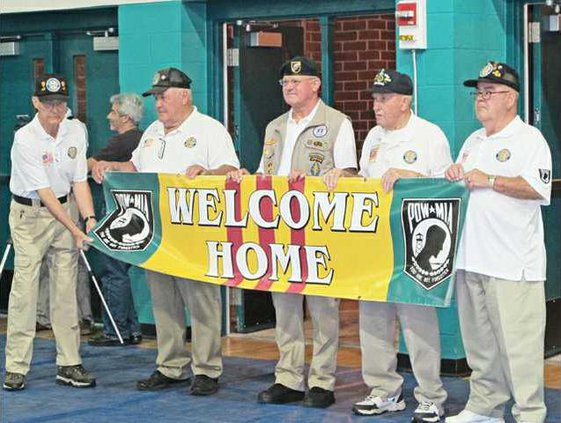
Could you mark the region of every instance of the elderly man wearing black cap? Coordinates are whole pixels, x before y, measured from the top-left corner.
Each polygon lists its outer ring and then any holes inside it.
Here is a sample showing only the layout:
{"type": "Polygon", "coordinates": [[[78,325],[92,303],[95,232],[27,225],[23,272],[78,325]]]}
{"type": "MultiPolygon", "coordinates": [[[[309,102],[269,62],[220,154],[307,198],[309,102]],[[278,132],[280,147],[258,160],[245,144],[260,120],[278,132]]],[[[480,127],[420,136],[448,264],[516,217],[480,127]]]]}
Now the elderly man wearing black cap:
{"type": "MultiPolygon", "coordinates": [[[[350,120],[342,113],[324,104],[319,97],[321,81],[318,69],[314,61],[305,57],[295,57],[281,66],[280,81],[285,102],[291,107],[290,111],[270,122],[266,129],[262,159],[257,173],[288,176],[290,182],[305,176],[320,176],[336,167],[338,176],[356,175],[356,151],[354,135],[350,120]]],[[[305,394],[305,346],[303,316],[303,296],[298,294],[272,293],[276,314],[276,339],[281,355],[275,371],[276,382],[258,395],[258,402],[280,404],[304,400],[306,406],[323,408],[335,403],[334,390],[339,331],[339,299],[313,296],[305,296],[313,323],[313,355],[308,380],[309,389],[305,394]]],[[[243,174],[248,174],[246,169],[228,174],[231,178],[240,181],[243,174]]]]}
{"type": "MultiPolygon", "coordinates": [[[[220,286],[184,279],[147,270],[146,275],[149,284],[156,327],[158,348],[157,369],[149,378],[141,380],[136,384],[139,390],[155,390],[184,385],[189,382],[188,369],[190,363],[194,377],[189,391],[193,395],[210,395],[218,391],[218,379],[222,372],[221,345],[221,305],[220,286]],[[186,306],[190,309],[192,328],[192,359],[184,347],[185,331],[184,311],[186,306]]],[[[200,175],[220,175],[239,168],[239,164],[230,135],[221,123],[199,112],[192,102],[191,79],[177,68],[167,68],[156,72],[152,86],[143,96],[153,95],[159,119],[147,128],[129,162],[113,162],[99,161],[93,166],[92,173],[97,182],[102,182],[104,173],[111,170],[186,174],[190,178],[200,175]]]]}
{"type": "Polygon", "coordinates": [[[15,252],[14,273],[9,301],[6,352],[6,375],[3,388],[10,391],[23,389],[25,385],[25,376],[30,369],[34,337],[40,266],[43,258],[47,253],[51,254],[50,280],[51,304],[51,322],[57,345],[57,383],[80,387],[95,387],[95,380],[82,366],[79,352],[80,340],[76,292],[78,252],[90,239],[76,224],[78,218],[75,207],[70,207],[69,194],[72,189],[80,212],[86,223],[86,230],[91,229],[95,223],[93,204],[87,178],[86,152],[87,146],[85,132],[78,122],[66,119],[68,92],[67,82],[62,75],[46,74],[36,80],[36,87],[32,100],[37,113],[31,122],[16,132],[11,153],[12,167],[10,185],[12,200],[10,207],[9,223],[15,252]]]}
{"type": "Polygon", "coordinates": [[[546,276],[546,258],[541,207],[549,204],[551,189],[551,154],[547,143],[539,130],[523,122],[517,114],[519,83],[517,72],[505,63],[489,62],[481,71],[478,79],[465,81],[463,85],[476,88],[474,95],[476,116],[483,126],[468,137],[459,154],[457,162],[447,170],[446,175],[449,180],[465,180],[471,193],[460,246],[458,251],[456,288],[460,323],[468,364],[472,370],[469,400],[461,413],[446,420],[453,423],[476,422],[504,422],[504,405],[512,397],[514,401],[512,413],[517,422],[543,422],[546,416],[543,373],[544,359],[545,305],[544,281],[546,276]]]}
{"type": "MultiPolygon", "coordinates": [[[[444,414],[443,404],[447,396],[440,378],[440,343],[438,318],[434,308],[408,304],[397,304],[360,301],[360,336],[362,352],[362,369],[364,381],[371,389],[370,394],[362,401],[355,403],[353,410],[354,414],[370,416],[406,410],[402,392],[403,378],[397,372],[397,361],[395,347],[396,323],[398,319],[408,350],[413,371],[418,384],[414,392],[418,405],[413,417],[413,422],[438,422],[444,414]]],[[[397,180],[405,178],[442,176],[447,167],[452,163],[448,141],[445,135],[439,127],[415,115],[411,110],[413,87],[409,76],[394,70],[382,70],[375,77],[372,88],[373,106],[377,124],[368,134],[363,147],[360,162],[360,174],[366,177],[381,178],[384,190],[390,192],[397,180]]],[[[334,188],[338,180],[334,170],[324,178],[329,188],[334,188]]]]}

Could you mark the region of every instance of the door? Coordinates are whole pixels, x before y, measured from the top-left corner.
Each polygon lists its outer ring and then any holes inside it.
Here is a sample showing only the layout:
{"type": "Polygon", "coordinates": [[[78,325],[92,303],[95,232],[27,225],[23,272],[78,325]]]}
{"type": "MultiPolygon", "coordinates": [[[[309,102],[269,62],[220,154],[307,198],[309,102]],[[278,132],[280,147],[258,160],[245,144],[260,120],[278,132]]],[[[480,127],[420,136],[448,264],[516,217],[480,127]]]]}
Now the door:
{"type": "Polygon", "coordinates": [[[561,233],[558,228],[561,217],[561,59],[561,17],[554,7],[539,5],[526,5],[529,33],[526,58],[528,73],[529,89],[527,94],[528,100],[528,121],[542,132],[550,147],[553,161],[553,185],[551,205],[542,209],[545,228],[545,236],[547,255],[547,275],[546,288],[547,310],[546,343],[546,355],[561,351],[561,327],[555,323],[561,319],[561,265],[558,258],[561,254],[561,233]]]}
{"type": "MultiPolygon", "coordinates": [[[[233,25],[233,46],[239,54],[239,62],[232,72],[232,81],[234,141],[241,165],[252,173],[256,171],[261,158],[265,128],[269,122],[288,110],[282,95],[282,90],[278,82],[280,67],[285,61],[294,56],[304,54],[303,28],[295,26],[281,26],[261,25],[257,22],[246,25],[233,25]],[[282,45],[278,47],[251,47],[251,39],[260,31],[282,34],[282,45]]],[[[273,326],[275,321],[274,310],[270,293],[242,289],[239,293],[236,321],[238,332],[249,332],[273,326]]]]}

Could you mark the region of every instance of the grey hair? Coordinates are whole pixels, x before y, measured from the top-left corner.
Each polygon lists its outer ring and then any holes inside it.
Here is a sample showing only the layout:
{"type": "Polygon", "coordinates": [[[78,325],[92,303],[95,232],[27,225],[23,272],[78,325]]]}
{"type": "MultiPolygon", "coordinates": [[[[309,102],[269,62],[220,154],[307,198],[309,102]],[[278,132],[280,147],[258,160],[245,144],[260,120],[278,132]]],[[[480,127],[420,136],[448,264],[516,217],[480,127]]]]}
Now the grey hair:
{"type": "Polygon", "coordinates": [[[110,99],[110,104],[117,104],[117,109],[120,115],[128,116],[135,124],[138,124],[142,118],[144,110],[144,104],[142,98],[138,94],[132,93],[123,93],[114,95],[110,99]]]}

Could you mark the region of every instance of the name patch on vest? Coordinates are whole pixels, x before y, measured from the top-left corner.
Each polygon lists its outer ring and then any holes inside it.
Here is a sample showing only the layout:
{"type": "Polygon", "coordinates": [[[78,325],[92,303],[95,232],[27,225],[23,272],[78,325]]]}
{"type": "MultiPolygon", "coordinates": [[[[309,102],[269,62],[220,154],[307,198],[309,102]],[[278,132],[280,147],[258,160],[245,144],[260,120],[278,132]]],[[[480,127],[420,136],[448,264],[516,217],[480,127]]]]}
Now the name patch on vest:
{"type": "Polygon", "coordinates": [[[309,148],[323,150],[327,150],[329,145],[327,141],[328,140],[309,139],[305,141],[305,144],[308,149],[309,148]]]}

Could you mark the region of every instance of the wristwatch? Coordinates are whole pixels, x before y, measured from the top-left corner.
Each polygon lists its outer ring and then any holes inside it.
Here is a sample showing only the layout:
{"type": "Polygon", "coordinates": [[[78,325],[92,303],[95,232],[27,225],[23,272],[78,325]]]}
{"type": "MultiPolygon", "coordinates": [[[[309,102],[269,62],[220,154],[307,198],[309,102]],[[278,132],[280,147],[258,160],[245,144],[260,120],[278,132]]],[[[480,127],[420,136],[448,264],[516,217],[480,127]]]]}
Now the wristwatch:
{"type": "Polygon", "coordinates": [[[488,184],[489,188],[494,189],[494,187],[496,180],[496,175],[489,175],[488,178],[488,184]]]}

